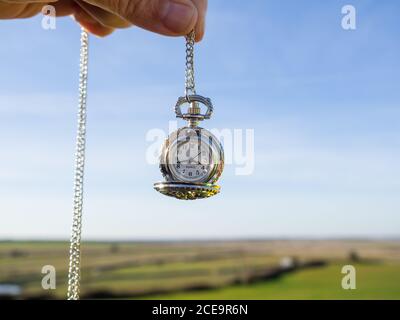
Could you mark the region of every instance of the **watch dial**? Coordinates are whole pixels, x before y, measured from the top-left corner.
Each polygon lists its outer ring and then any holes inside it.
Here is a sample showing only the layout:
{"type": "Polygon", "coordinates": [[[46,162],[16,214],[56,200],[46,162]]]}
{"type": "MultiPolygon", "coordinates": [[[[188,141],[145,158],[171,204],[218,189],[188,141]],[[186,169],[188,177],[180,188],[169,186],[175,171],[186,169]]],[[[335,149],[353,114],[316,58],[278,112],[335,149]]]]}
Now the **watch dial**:
{"type": "Polygon", "coordinates": [[[212,149],[209,143],[199,136],[195,135],[179,141],[172,145],[169,154],[169,159],[170,169],[176,180],[187,182],[203,182],[207,181],[214,166],[212,149]]]}

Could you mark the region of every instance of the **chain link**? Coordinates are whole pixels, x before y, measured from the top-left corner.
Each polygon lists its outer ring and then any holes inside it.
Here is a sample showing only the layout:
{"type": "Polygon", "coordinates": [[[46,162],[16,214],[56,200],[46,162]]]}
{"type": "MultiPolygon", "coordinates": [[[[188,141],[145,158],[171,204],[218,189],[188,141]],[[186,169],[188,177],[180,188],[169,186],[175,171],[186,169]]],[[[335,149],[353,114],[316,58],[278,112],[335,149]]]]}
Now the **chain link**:
{"type": "Polygon", "coordinates": [[[86,113],[87,91],[88,61],[88,33],[82,29],[81,34],[80,65],[79,88],[78,125],[76,143],[74,187],[73,206],[73,214],[72,233],[70,243],[69,272],[68,277],[68,291],[67,296],[68,300],[79,300],[80,278],[81,246],[82,215],[83,195],[84,169],[85,161],[86,129],[86,113]]]}
{"type": "Polygon", "coordinates": [[[194,52],[195,36],[195,32],[193,29],[186,37],[186,60],[185,81],[185,94],[187,98],[188,96],[189,95],[195,95],[196,93],[195,87],[194,68],[194,52]]]}

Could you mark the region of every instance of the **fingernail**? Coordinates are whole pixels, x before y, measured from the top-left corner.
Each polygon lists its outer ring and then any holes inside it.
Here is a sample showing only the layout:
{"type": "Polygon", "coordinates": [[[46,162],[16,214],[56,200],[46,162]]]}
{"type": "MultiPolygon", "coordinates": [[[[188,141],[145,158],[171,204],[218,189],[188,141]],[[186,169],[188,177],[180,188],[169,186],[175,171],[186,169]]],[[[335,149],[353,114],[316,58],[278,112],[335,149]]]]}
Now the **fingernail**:
{"type": "Polygon", "coordinates": [[[164,1],[164,3],[161,14],[161,18],[164,25],[167,29],[174,33],[179,33],[187,32],[192,23],[194,17],[196,13],[196,9],[195,9],[194,5],[188,5],[183,3],[170,0],[164,1]]]}
{"type": "Polygon", "coordinates": [[[198,28],[198,30],[196,30],[196,42],[198,42],[202,40],[204,36],[205,30],[205,22],[203,22],[198,28]]]}

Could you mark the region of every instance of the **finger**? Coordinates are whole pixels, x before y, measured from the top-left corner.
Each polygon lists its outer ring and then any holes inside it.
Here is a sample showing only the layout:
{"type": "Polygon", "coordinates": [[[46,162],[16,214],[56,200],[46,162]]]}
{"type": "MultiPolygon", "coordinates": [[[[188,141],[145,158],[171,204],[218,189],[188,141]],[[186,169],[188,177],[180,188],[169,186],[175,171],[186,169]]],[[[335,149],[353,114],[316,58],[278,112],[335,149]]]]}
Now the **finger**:
{"type": "Polygon", "coordinates": [[[74,0],[62,0],[49,4],[55,7],[56,16],[59,17],[61,17],[71,15],[75,13],[76,9],[76,5],[74,0]]]}
{"type": "Polygon", "coordinates": [[[93,34],[102,37],[104,37],[110,34],[114,31],[114,28],[111,28],[103,25],[96,20],[90,15],[83,10],[79,8],[80,9],[77,9],[74,15],[74,18],[84,29],[93,34]]]}
{"type": "Polygon", "coordinates": [[[0,0],[0,19],[27,18],[31,17],[41,12],[44,7],[49,4],[55,7],[57,16],[62,16],[72,14],[73,0],[62,0],[64,1],[51,0],[47,1],[43,0],[0,0]]]}
{"type": "Polygon", "coordinates": [[[60,1],[58,0],[48,0],[50,1],[42,0],[1,0],[0,2],[10,3],[19,4],[39,3],[41,3],[42,5],[46,5],[44,4],[60,1]]]}
{"type": "Polygon", "coordinates": [[[7,19],[24,18],[28,18],[33,16],[41,12],[43,5],[43,3],[24,3],[26,4],[21,3],[19,4],[0,1],[0,19],[7,19]]]}
{"type": "MultiPolygon", "coordinates": [[[[7,0],[7,4],[4,0],[0,0],[0,19],[23,18],[31,17],[41,12],[45,5],[50,4],[55,7],[57,16],[74,15],[75,20],[80,24],[88,31],[94,34],[102,37],[108,35],[113,32],[114,29],[103,25],[85,12],[72,0],[64,0],[55,2],[39,0],[7,0]]],[[[117,20],[121,20],[121,18],[117,18],[117,20]]]]}
{"type": "Polygon", "coordinates": [[[208,2],[207,0],[192,0],[197,9],[198,13],[198,19],[195,28],[195,33],[196,37],[195,38],[196,42],[201,41],[204,36],[205,30],[205,21],[208,2]]]}
{"type": "Polygon", "coordinates": [[[76,0],[76,4],[82,9],[89,15],[103,25],[108,27],[115,28],[126,28],[131,26],[132,24],[126,20],[99,7],[91,5],[85,2],[86,1],[76,0]]]}
{"type": "Polygon", "coordinates": [[[87,2],[116,14],[133,24],[148,30],[165,35],[174,36],[179,36],[187,34],[195,27],[198,17],[197,8],[191,0],[84,0],[87,2]]]}

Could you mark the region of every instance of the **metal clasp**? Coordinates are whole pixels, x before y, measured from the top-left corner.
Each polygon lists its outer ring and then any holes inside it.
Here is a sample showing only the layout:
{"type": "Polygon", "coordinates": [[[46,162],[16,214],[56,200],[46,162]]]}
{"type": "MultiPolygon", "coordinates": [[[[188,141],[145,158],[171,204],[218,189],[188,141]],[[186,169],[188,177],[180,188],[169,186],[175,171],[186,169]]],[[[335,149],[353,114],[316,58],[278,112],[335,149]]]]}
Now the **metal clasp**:
{"type": "Polygon", "coordinates": [[[210,98],[207,98],[196,94],[194,95],[190,95],[184,96],[179,98],[175,106],[176,117],[179,118],[190,121],[201,121],[206,119],[210,119],[213,112],[213,106],[210,98]],[[183,113],[181,106],[186,103],[189,103],[189,107],[186,113],[183,113]],[[208,108],[205,113],[201,113],[201,109],[198,104],[200,103],[208,108]]]}

